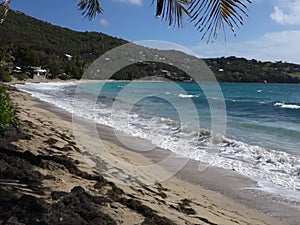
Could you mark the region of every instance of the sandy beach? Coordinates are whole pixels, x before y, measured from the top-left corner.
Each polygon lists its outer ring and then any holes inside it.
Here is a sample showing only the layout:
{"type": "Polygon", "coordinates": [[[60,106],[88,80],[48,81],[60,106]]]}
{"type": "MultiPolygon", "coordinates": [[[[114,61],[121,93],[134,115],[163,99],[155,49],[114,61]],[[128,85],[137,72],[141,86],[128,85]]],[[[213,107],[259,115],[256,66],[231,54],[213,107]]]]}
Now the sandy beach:
{"type": "Polygon", "coordinates": [[[17,130],[11,129],[0,141],[1,152],[0,172],[4,174],[1,178],[0,195],[3,204],[0,208],[0,224],[33,224],[33,220],[50,224],[273,224],[296,224],[296,219],[297,210],[283,209],[279,210],[280,204],[274,203],[274,208],[265,206],[272,204],[272,200],[260,199],[252,199],[253,190],[243,188],[250,187],[255,187],[255,183],[248,179],[225,171],[212,168],[203,173],[196,173],[198,164],[191,160],[178,174],[167,179],[162,182],[150,182],[157,178],[150,173],[162,174],[169,173],[160,167],[155,167],[155,171],[144,170],[140,167],[150,165],[167,153],[160,148],[143,154],[126,149],[114,136],[112,130],[103,126],[97,127],[101,142],[99,146],[99,137],[92,136],[83,124],[76,124],[76,128],[82,132],[84,141],[84,147],[79,145],[75,137],[71,115],[59,109],[55,108],[11,87],[9,93],[21,123],[17,130]],[[90,149],[104,148],[113,158],[104,157],[90,158],[90,149]],[[134,177],[144,177],[145,185],[137,181],[134,177]],[[118,177],[122,180],[130,181],[130,186],[118,181],[118,177]],[[240,191],[232,193],[232,189],[239,189],[240,191]],[[123,161],[125,165],[135,165],[134,167],[121,165],[123,161]],[[15,163],[12,158],[20,160],[15,163]],[[154,184],[147,185],[147,181],[154,184]]]}

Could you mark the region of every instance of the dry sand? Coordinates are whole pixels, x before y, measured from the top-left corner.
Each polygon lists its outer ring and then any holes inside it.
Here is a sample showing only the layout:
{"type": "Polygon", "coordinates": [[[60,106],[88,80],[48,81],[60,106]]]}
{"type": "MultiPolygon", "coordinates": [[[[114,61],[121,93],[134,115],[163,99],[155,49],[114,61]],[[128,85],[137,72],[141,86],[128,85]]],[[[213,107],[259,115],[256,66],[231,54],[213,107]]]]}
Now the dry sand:
{"type": "MultiPolygon", "coordinates": [[[[116,200],[112,195],[111,190],[128,202],[133,199],[150,208],[159,216],[168,218],[176,224],[270,224],[275,225],[283,224],[281,221],[232,201],[218,193],[184,181],[173,176],[161,182],[153,182],[161,176],[169,173],[158,165],[151,169],[143,169],[142,165],[153,165],[154,153],[151,157],[121,147],[117,140],[110,140],[110,131],[106,132],[105,128],[101,129],[102,141],[99,143],[99,138],[92,135],[90,130],[86,130],[84,125],[76,125],[76,128],[82,132],[80,136],[83,140],[78,144],[75,139],[73,130],[74,128],[70,116],[48,104],[42,103],[25,93],[11,89],[10,96],[17,110],[17,115],[21,122],[20,130],[31,138],[8,138],[1,142],[1,146],[9,149],[26,150],[36,155],[58,156],[72,159],[77,165],[78,169],[92,175],[99,174],[114,182],[99,189],[95,185],[97,181],[83,177],[55,164],[49,164],[49,168],[41,168],[35,165],[34,169],[52,179],[44,179],[41,184],[42,194],[38,194],[27,188],[16,188],[18,194],[31,194],[50,203],[54,202],[51,193],[58,191],[69,192],[76,186],[80,186],[93,196],[104,196],[113,200],[101,206],[102,211],[109,214],[118,224],[141,224],[145,219],[145,213],[131,207],[123,201],[116,200]],[[140,182],[153,183],[149,185],[141,185],[140,182]],[[98,154],[98,158],[88,156],[92,154],[98,154]],[[118,179],[126,182],[131,185],[120,183],[118,179]],[[92,166],[98,166],[97,170],[92,166]],[[101,155],[102,149],[105,154],[101,155]],[[124,191],[119,193],[120,188],[124,191]]],[[[12,184],[1,181],[1,185],[9,190],[12,184]]],[[[243,185],[253,185],[247,179],[243,185]]],[[[193,168],[190,163],[186,171],[193,168]]],[[[182,173],[181,175],[183,179],[186,174],[182,173]]],[[[209,180],[210,175],[204,179],[209,180]]]]}

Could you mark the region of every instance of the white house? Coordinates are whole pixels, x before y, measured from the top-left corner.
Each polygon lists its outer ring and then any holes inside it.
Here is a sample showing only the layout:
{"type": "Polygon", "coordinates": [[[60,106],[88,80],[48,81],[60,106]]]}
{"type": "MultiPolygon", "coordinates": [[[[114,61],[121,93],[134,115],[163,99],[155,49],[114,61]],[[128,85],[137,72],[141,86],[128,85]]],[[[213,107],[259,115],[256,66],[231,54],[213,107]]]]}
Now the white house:
{"type": "Polygon", "coordinates": [[[70,54],[65,54],[65,56],[67,59],[68,60],[72,60],[73,56],[69,55],[70,54]]]}
{"type": "Polygon", "coordinates": [[[46,78],[47,70],[45,69],[40,68],[42,67],[33,67],[33,77],[36,78],[41,78],[45,79],[46,78]]]}

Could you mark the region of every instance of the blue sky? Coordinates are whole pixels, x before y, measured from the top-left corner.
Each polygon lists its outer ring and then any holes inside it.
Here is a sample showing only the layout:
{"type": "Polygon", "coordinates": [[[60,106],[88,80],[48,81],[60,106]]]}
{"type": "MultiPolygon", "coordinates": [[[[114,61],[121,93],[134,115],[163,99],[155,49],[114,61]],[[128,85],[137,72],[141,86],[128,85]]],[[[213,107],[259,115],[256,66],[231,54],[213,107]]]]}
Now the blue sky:
{"type": "Polygon", "coordinates": [[[102,6],[104,9],[104,14],[90,22],[82,17],[76,7],[77,0],[12,0],[11,5],[12,9],[22,11],[26,14],[53,24],[79,31],[94,31],[101,32],[130,41],[153,40],[159,40],[171,42],[184,46],[195,53],[200,57],[217,57],[234,55],[252,59],[277,61],[278,60],[300,63],[300,0],[253,0],[252,4],[247,4],[250,11],[249,18],[245,18],[245,24],[237,32],[237,37],[234,37],[228,30],[226,44],[221,33],[216,42],[207,44],[205,40],[200,41],[202,34],[197,31],[191,23],[186,22],[181,30],[176,27],[169,28],[167,23],[155,18],[155,5],[151,5],[152,0],[148,1],[144,0],[110,0],[102,1],[102,6]]]}

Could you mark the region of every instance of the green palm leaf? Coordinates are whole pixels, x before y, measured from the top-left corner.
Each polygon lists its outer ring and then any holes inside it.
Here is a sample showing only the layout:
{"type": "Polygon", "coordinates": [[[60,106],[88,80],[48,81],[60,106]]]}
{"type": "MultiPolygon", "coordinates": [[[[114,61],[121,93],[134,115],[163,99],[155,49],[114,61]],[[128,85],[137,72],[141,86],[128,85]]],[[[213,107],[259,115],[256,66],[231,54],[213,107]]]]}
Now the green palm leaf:
{"type": "MultiPolygon", "coordinates": [[[[189,13],[186,7],[190,4],[190,0],[156,0],[157,4],[156,11],[156,17],[160,17],[165,20],[169,22],[169,26],[173,24],[177,24],[178,27],[182,27],[182,19],[184,14],[189,15],[189,13]]],[[[154,0],[153,1],[152,3],[154,3],[154,0]]]]}
{"type": "Polygon", "coordinates": [[[90,20],[91,20],[98,14],[102,14],[103,12],[103,10],[101,6],[100,5],[100,1],[98,0],[80,0],[77,5],[78,8],[81,12],[82,10],[82,15],[86,18],[90,20]]]}
{"type": "Polygon", "coordinates": [[[3,22],[7,16],[10,6],[10,4],[11,0],[4,0],[0,5],[0,24],[3,23],[3,22]]]}
{"type": "MultiPolygon", "coordinates": [[[[184,15],[188,16],[198,30],[203,33],[202,39],[206,36],[208,36],[208,41],[217,38],[219,30],[222,28],[225,34],[225,25],[228,25],[234,34],[235,36],[235,28],[237,28],[244,23],[243,16],[248,16],[246,2],[251,2],[251,0],[156,0],[156,11],[156,16],[168,21],[169,26],[173,24],[181,28],[184,15]]],[[[91,20],[98,14],[102,14],[103,10],[100,4],[100,0],[79,0],[78,5],[77,3],[78,8],[87,19],[91,20]]],[[[3,0],[0,6],[0,23],[2,23],[6,17],[9,10],[11,0],[3,0]]],[[[154,4],[155,0],[152,1],[154,4]]]]}
{"type": "Polygon", "coordinates": [[[243,16],[248,16],[246,2],[251,3],[251,0],[192,0],[192,1],[188,9],[191,15],[190,21],[195,22],[195,27],[201,32],[203,33],[202,39],[208,35],[208,41],[216,39],[218,35],[218,31],[221,29],[225,32],[225,25],[228,25],[232,31],[235,36],[236,34],[235,28],[239,28],[239,26],[244,24],[243,16]]]}

